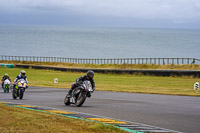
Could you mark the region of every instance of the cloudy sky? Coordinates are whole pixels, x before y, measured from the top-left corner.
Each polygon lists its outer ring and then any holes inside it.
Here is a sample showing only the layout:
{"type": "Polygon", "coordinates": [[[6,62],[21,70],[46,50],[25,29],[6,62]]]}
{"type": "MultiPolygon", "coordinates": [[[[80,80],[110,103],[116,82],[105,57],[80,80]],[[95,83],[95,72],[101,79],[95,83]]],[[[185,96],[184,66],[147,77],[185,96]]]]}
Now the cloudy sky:
{"type": "Polygon", "coordinates": [[[0,24],[34,24],[57,25],[82,26],[107,26],[130,27],[147,27],[170,28],[191,28],[200,29],[200,0],[0,0],[0,24]]]}

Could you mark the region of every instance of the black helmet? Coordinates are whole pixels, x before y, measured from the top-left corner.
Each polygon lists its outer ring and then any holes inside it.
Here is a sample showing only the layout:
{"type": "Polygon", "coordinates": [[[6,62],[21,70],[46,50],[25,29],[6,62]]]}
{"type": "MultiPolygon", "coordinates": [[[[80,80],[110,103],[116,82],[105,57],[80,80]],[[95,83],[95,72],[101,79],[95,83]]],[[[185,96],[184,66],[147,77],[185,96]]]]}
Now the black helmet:
{"type": "Polygon", "coordinates": [[[87,73],[87,76],[91,79],[93,79],[94,75],[94,72],[91,70],[90,69],[87,73]]]}

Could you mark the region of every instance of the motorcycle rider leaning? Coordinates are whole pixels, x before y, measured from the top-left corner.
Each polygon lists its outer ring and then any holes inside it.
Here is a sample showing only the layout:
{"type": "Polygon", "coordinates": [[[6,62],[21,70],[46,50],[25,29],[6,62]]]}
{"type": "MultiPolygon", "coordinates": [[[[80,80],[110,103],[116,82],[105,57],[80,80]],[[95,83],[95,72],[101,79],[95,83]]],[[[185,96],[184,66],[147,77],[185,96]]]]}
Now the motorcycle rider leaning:
{"type": "MultiPolygon", "coordinates": [[[[23,70],[22,69],[19,75],[18,75],[14,81],[14,86],[13,87],[14,89],[16,85],[18,80],[20,79],[24,79],[27,83],[28,85],[28,81],[27,78],[25,74],[25,71],[23,70]]],[[[28,89],[28,86],[27,87],[28,89]]]]}
{"type": "MultiPolygon", "coordinates": [[[[95,88],[95,83],[93,77],[94,79],[94,72],[91,70],[89,70],[86,75],[79,77],[81,78],[76,79],[76,83],[72,83],[71,88],[68,92],[67,98],[68,96],[69,98],[71,94],[73,89],[74,89],[79,86],[79,85],[83,83],[83,81],[88,80],[91,82],[92,88],[94,92],[95,88]]],[[[91,95],[89,92],[88,97],[91,97],[91,95]]]]}
{"type": "Polygon", "coordinates": [[[11,80],[8,75],[9,74],[5,73],[4,76],[3,75],[1,82],[2,80],[2,89],[4,85],[4,82],[7,78],[11,83],[11,80]]]}

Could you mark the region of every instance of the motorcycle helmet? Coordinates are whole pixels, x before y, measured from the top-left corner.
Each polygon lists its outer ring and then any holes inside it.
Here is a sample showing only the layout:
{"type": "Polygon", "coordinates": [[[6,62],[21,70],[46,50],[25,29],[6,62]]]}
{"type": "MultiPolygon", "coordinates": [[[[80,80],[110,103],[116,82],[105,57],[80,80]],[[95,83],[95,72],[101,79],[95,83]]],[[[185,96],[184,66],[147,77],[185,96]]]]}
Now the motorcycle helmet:
{"type": "Polygon", "coordinates": [[[94,72],[91,70],[90,69],[87,73],[87,76],[91,79],[93,79],[94,75],[94,72]]]}
{"type": "Polygon", "coordinates": [[[6,74],[5,72],[4,76],[8,76],[7,72],[6,74]]]}
{"type": "Polygon", "coordinates": [[[21,75],[24,76],[25,76],[25,71],[23,70],[21,70],[21,75]]]}

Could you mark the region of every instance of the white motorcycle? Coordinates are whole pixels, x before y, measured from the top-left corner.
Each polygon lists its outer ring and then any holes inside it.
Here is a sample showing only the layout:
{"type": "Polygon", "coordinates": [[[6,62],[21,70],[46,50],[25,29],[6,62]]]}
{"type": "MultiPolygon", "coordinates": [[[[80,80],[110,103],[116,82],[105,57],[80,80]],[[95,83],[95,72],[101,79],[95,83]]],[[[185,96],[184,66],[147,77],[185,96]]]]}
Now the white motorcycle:
{"type": "Polygon", "coordinates": [[[4,82],[4,83],[3,87],[4,93],[9,93],[9,92],[11,85],[10,86],[11,83],[9,79],[6,79],[4,82]]]}

